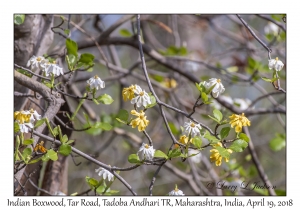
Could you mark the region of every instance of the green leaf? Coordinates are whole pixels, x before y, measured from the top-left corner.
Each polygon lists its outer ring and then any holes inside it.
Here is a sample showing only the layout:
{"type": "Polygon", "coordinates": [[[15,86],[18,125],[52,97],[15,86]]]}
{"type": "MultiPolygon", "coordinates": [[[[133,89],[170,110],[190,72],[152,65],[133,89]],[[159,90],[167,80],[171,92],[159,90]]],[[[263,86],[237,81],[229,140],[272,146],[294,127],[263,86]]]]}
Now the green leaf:
{"type": "Polygon", "coordinates": [[[173,122],[168,122],[169,128],[170,126],[171,131],[174,135],[178,135],[180,132],[176,127],[173,122]]]}
{"type": "Polygon", "coordinates": [[[70,141],[66,142],[66,144],[70,145],[71,144],[76,140],[68,140],[70,141]]]}
{"type": "Polygon", "coordinates": [[[66,42],[67,54],[69,55],[69,59],[72,63],[71,58],[70,54],[71,55],[75,56],[76,59],[78,56],[78,52],[77,54],[78,48],[77,43],[69,38],[67,40],[66,38],[66,42]]]}
{"type": "Polygon", "coordinates": [[[92,178],[86,178],[87,183],[92,187],[96,187],[100,184],[99,183],[96,179],[92,178]]]}
{"type": "Polygon", "coordinates": [[[244,133],[240,133],[239,136],[239,138],[247,142],[247,144],[250,140],[248,136],[244,133]]]}
{"type": "Polygon", "coordinates": [[[71,146],[67,144],[62,144],[59,148],[58,152],[63,155],[66,156],[67,156],[71,153],[72,149],[71,151],[71,146]]]}
{"type": "Polygon", "coordinates": [[[101,122],[103,123],[100,123],[99,127],[103,129],[104,130],[108,131],[112,129],[113,127],[108,123],[107,123],[101,122]]]}
{"type": "Polygon", "coordinates": [[[64,32],[68,37],[70,33],[70,30],[69,29],[65,29],[64,32]]]}
{"type": "Polygon", "coordinates": [[[208,97],[206,93],[205,92],[201,92],[201,97],[204,102],[208,101],[208,97]]]}
{"type": "Polygon", "coordinates": [[[198,149],[201,148],[202,144],[202,139],[200,137],[196,136],[192,139],[192,142],[198,149]]]}
{"type": "Polygon", "coordinates": [[[197,83],[195,83],[196,86],[200,93],[202,92],[201,89],[200,85],[197,83]]]}
{"type": "Polygon", "coordinates": [[[123,109],[121,109],[120,111],[119,109],[118,115],[117,113],[116,118],[120,119],[122,121],[127,123],[129,115],[128,111],[123,109]]]}
{"type": "Polygon", "coordinates": [[[94,55],[89,53],[83,53],[85,54],[81,54],[81,55],[78,62],[82,63],[88,66],[90,66],[94,64],[94,55]]]}
{"type": "Polygon", "coordinates": [[[155,150],[155,152],[154,157],[161,158],[169,159],[168,158],[168,157],[165,153],[160,150],[155,150]]]}
{"type": "Polygon", "coordinates": [[[180,157],[181,156],[181,152],[179,148],[175,149],[174,149],[170,151],[169,150],[168,157],[171,158],[180,157]]]}
{"type": "Polygon", "coordinates": [[[44,155],[48,156],[46,157],[54,161],[56,161],[58,158],[57,153],[52,149],[49,150],[48,149],[46,154],[44,155]]]}
{"type": "Polygon", "coordinates": [[[35,128],[36,128],[40,126],[45,122],[45,118],[42,119],[37,121],[34,127],[35,128]]]}
{"type": "Polygon", "coordinates": [[[62,138],[61,142],[64,143],[66,143],[68,140],[68,136],[66,135],[65,134],[62,138]]]}
{"type": "Polygon", "coordinates": [[[209,115],[207,115],[207,116],[218,123],[219,123],[218,119],[215,118],[209,115]]]}
{"type": "Polygon", "coordinates": [[[221,139],[222,139],[226,138],[229,134],[230,130],[230,127],[226,127],[222,128],[220,133],[221,137],[221,139]]]}
{"type": "Polygon", "coordinates": [[[128,160],[129,162],[135,164],[136,163],[140,163],[141,162],[138,155],[136,154],[131,154],[130,156],[129,154],[128,160]]]}
{"type": "Polygon", "coordinates": [[[150,97],[151,104],[148,105],[144,108],[148,108],[146,109],[154,107],[156,104],[156,100],[154,96],[152,94],[150,97]]]}
{"type": "Polygon", "coordinates": [[[102,129],[98,127],[96,128],[92,126],[92,127],[89,125],[85,124],[85,127],[91,127],[91,128],[85,131],[87,133],[94,136],[98,135],[102,133],[102,129]]]}
{"type": "Polygon", "coordinates": [[[210,143],[215,143],[219,142],[219,138],[218,140],[216,137],[211,135],[207,130],[203,137],[207,139],[210,143]]]}
{"type": "Polygon", "coordinates": [[[22,155],[25,161],[26,160],[28,159],[26,158],[32,154],[32,149],[30,148],[25,148],[22,153],[22,155]]]}
{"type": "Polygon", "coordinates": [[[96,189],[97,194],[101,195],[104,191],[105,191],[106,187],[102,185],[100,186],[96,189]]]}
{"type": "Polygon", "coordinates": [[[218,121],[219,122],[222,120],[223,116],[221,112],[219,110],[215,109],[214,108],[213,113],[214,116],[218,121]]]}
{"type": "Polygon", "coordinates": [[[205,90],[206,94],[210,94],[213,89],[216,85],[217,83],[214,84],[214,85],[210,87],[206,92],[205,90]]]}
{"type": "Polygon", "coordinates": [[[114,101],[110,95],[104,94],[100,96],[97,98],[98,101],[104,104],[108,105],[112,103],[114,101]]]}
{"type": "Polygon", "coordinates": [[[23,14],[17,14],[15,15],[14,16],[14,22],[16,25],[20,25],[24,22],[25,18],[25,15],[23,14]]]}
{"type": "Polygon", "coordinates": [[[240,139],[235,141],[234,141],[229,148],[230,149],[236,152],[242,152],[248,145],[249,144],[245,141],[240,139]]]}
{"type": "Polygon", "coordinates": [[[26,139],[25,141],[24,139],[23,145],[29,145],[34,143],[34,139],[26,139]]]}
{"type": "Polygon", "coordinates": [[[124,37],[131,37],[132,35],[132,34],[129,30],[125,29],[121,29],[119,32],[120,35],[124,37]]]}
{"type": "Polygon", "coordinates": [[[230,157],[230,153],[227,151],[228,150],[222,147],[218,146],[214,148],[218,150],[220,155],[225,158],[229,158],[230,157]]]}
{"type": "Polygon", "coordinates": [[[280,134],[276,133],[276,137],[271,140],[269,144],[271,149],[274,151],[278,151],[284,148],[286,145],[285,135],[284,134],[280,134]]]}
{"type": "Polygon", "coordinates": [[[20,129],[19,124],[16,122],[14,122],[14,133],[17,133],[20,129]]]}
{"type": "Polygon", "coordinates": [[[58,127],[57,125],[52,131],[53,131],[54,136],[57,136],[59,134],[58,127]]]}

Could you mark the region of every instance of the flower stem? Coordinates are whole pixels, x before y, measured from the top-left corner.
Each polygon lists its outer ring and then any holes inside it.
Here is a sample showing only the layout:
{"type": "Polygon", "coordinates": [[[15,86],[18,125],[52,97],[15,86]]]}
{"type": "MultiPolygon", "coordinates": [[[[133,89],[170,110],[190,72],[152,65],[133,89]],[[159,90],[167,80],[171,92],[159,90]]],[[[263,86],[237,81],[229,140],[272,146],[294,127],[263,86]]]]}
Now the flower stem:
{"type": "MultiPolygon", "coordinates": [[[[84,103],[85,99],[81,99],[75,111],[72,115],[70,119],[71,121],[74,120],[74,119],[78,112],[83,103],[84,103]]],[[[87,94],[86,93],[82,96],[85,97],[86,97],[87,94]]]]}

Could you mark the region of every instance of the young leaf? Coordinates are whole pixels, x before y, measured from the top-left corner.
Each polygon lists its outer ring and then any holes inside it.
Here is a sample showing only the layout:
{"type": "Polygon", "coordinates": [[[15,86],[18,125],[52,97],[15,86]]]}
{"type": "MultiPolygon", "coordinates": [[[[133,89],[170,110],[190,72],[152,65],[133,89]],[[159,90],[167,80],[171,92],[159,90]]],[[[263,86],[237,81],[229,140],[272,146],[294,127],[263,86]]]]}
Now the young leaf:
{"type": "Polygon", "coordinates": [[[88,66],[90,66],[94,64],[94,55],[89,53],[85,53],[81,54],[81,55],[78,62],[82,63],[88,66]]]}
{"type": "Polygon", "coordinates": [[[222,128],[220,133],[221,137],[221,139],[222,139],[226,138],[229,134],[230,130],[230,127],[226,127],[222,128]]]}
{"type": "Polygon", "coordinates": [[[210,143],[215,143],[219,142],[219,138],[218,140],[215,136],[210,135],[210,134],[207,130],[203,137],[207,139],[210,143]]]}
{"type": "Polygon", "coordinates": [[[180,132],[176,127],[173,122],[168,122],[169,128],[170,126],[171,131],[174,135],[178,135],[180,132]]]}
{"type": "Polygon", "coordinates": [[[51,150],[48,150],[46,154],[48,157],[50,159],[54,161],[56,161],[58,158],[57,154],[53,149],[49,149],[51,150]]]}
{"type": "Polygon", "coordinates": [[[277,133],[275,138],[272,139],[269,144],[271,149],[274,151],[278,151],[284,148],[286,145],[285,135],[283,134],[279,134],[277,133]]]}
{"type": "Polygon", "coordinates": [[[221,112],[219,110],[215,109],[214,108],[213,113],[214,117],[220,122],[222,120],[223,116],[221,112]]]}
{"type": "Polygon", "coordinates": [[[181,152],[179,148],[175,149],[174,149],[170,151],[169,150],[168,157],[171,158],[180,157],[181,156],[181,152]]]}
{"type": "Polygon", "coordinates": [[[119,32],[120,35],[124,37],[131,37],[132,35],[132,34],[129,30],[125,29],[121,29],[119,32]]]}
{"type": "Polygon", "coordinates": [[[67,144],[62,144],[59,148],[58,152],[63,155],[66,156],[67,156],[71,153],[72,149],[71,151],[71,146],[67,144]]]}
{"type": "Polygon", "coordinates": [[[245,141],[240,139],[235,141],[234,141],[229,148],[230,149],[236,152],[242,152],[248,145],[249,144],[245,141]]]}
{"type": "Polygon", "coordinates": [[[101,122],[103,123],[99,123],[101,124],[98,126],[104,130],[108,131],[112,129],[112,126],[108,123],[107,123],[101,122]]]}
{"type": "Polygon", "coordinates": [[[33,144],[34,140],[35,139],[26,139],[25,141],[24,139],[23,145],[28,145],[33,144]]]}
{"type": "Polygon", "coordinates": [[[14,133],[17,133],[20,129],[19,124],[16,122],[14,122],[14,133]]]}
{"type": "Polygon", "coordinates": [[[70,140],[65,143],[69,145],[71,144],[76,140],[70,140]]]}
{"type": "Polygon", "coordinates": [[[112,103],[114,101],[110,95],[104,94],[100,96],[97,98],[98,101],[104,104],[108,105],[112,103]]]}
{"type": "Polygon", "coordinates": [[[220,146],[216,147],[216,148],[219,152],[220,155],[225,158],[229,158],[230,157],[230,153],[227,151],[228,150],[222,147],[218,147],[220,146]]]}
{"type": "Polygon", "coordinates": [[[265,77],[262,77],[260,78],[267,82],[273,82],[273,80],[265,77]]]}
{"type": "Polygon", "coordinates": [[[138,155],[136,154],[131,154],[130,156],[129,154],[128,160],[129,162],[135,164],[136,163],[140,163],[141,162],[138,155]]]}
{"type": "Polygon", "coordinates": [[[59,134],[58,127],[57,125],[53,130],[54,137],[55,136],[57,136],[59,134]]]}
{"type": "Polygon", "coordinates": [[[101,195],[104,191],[105,191],[106,187],[102,185],[100,185],[96,190],[97,194],[101,195]]]}
{"type": "Polygon", "coordinates": [[[96,179],[92,178],[86,178],[87,183],[92,187],[96,187],[100,184],[99,183],[96,179]]]}
{"type": "Polygon", "coordinates": [[[45,118],[42,119],[37,121],[34,127],[35,128],[36,128],[40,126],[45,122],[45,118]]]}
{"type": "Polygon", "coordinates": [[[68,140],[67,134],[66,136],[65,134],[62,138],[61,142],[64,143],[66,143],[68,140]]]}
{"type": "Polygon", "coordinates": [[[66,38],[66,43],[67,53],[69,56],[70,61],[71,59],[70,55],[76,56],[74,57],[77,58],[78,56],[78,52],[77,54],[78,48],[77,43],[74,41],[68,38],[67,40],[66,38]]]}
{"type": "Polygon", "coordinates": [[[32,149],[30,148],[25,148],[22,153],[23,158],[26,160],[28,156],[30,156],[32,153],[32,149]]]}
{"type": "Polygon", "coordinates": [[[120,110],[119,111],[117,115],[116,114],[116,118],[117,118],[125,122],[127,122],[129,115],[128,111],[123,109],[122,109],[120,110]]]}
{"type": "Polygon", "coordinates": [[[156,104],[156,100],[154,96],[152,94],[150,97],[151,104],[148,105],[144,108],[148,108],[147,109],[155,106],[156,104]]]}
{"type": "Polygon", "coordinates": [[[216,85],[217,83],[214,84],[214,85],[209,88],[206,92],[206,94],[210,94],[213,89],[216,85]]]}
{"type": "Polygon", "coordinates": [[[155,150],[155,152],[154,157],[161,158],[169,159],[168,158],[168,156],[163,152],[159,150],[155,150]]]}
{"type": "Polygon", "coordinates": [[[65,29],[64,32],[68,37],[70,33],[70,30],[69,29],[65,29]]]}
{"type": "Polygon", "coordinates": [[[209,115],[207,115],[207,116],[218,123],[219,123],[218,119],[215,118],[209,115]]]}
{"type": "Polygon", "coordinates": [[[41,160],[43,158],[41,157],[37,158],[29,161],[28,165],[29,164],[33,164],[41,160]]]}
{"type": "Polygon", "coordinates": [[[208,97],[206,93],[205,92],[201,92],[201,97],[204,102],[208,101],[208,97]]]}
{"type": "Polygon", "coordinates": [[[199,84],[197,83],[195,83],[196,86],[200,93],[201,93],[201,88],[199,84]]]}
{"type": "Polygon", "coordinates": [[[247,142],[247,144],[250,140],[249,137],[245,134],[244,133],[240,133],[239,136],[239,138],[247,142]]]}
{"type": "Polygon", "coordinates": [[[199,149],[202,145],[202,139],[200,137],[196,136],[192,139],[192,143],[199,149]]]}

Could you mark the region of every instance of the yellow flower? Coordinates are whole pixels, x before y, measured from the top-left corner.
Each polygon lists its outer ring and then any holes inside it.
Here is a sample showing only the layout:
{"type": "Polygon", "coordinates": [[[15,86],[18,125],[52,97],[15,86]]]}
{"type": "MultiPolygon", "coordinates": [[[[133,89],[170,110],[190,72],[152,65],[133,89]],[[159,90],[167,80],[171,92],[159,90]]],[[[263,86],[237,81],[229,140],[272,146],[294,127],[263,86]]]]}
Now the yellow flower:
{"type": "Polygon", "coordinates": [[[131,85],[131,86],[127,88],[123,88],[122,92],[123,100],[125,101],[130,100],[134,98],[134,91],[136,88],[136,86],[135,85],[131,85]]]}
{"type": "MultiPolygon", "coordinates": [[[[212,162],[215,162],[216,166],[220,166],[222,162],[222,157],[217,149],[211,149],[210,152],[211,152],[210,159],[212,162]]],[[[220,146],[218,147],[223,147],[221,143],[219,142],[214,146],[212,147],[220,146]]],[[[230,153],[234,152],[231,149],[228,149],[226,150],[230,153]]],[[[229,158],[225,158],[225,161],[228,162],[229,160],[229,158]]]]}
{"type": "Polygon", "coordinates": [[[240,114],[242,115],[238,115],[234,114],[229,117],[232,120],[228,123],[230,123],[232,128],[235,126],[236,126],[235,128],[235,132],[237,133],[241,132],[242,128],[242,126],[250,126],[250,122],[244,115],[244,113],[240,114]]]}
{"type": "Polygon", "coordinates": [[[178,140],[178,141],[183,144],[187,144],[188,142],[188,137],[184,135],[183,135],[179,137],[181,138],[178,140]]]}
{"type": "Polygon", "coordinates": [[[150,121],[146,119],[145,113],[141,109],[140,113],[134,110],[132,110],[131,113],[132,115],[139,116],[137,118],[131,121],[130,126],[131,124],[133,129],[134,128],[138,126],[138,130],[139,132],[144,131],[147,126],[148,126],[149,122],[150,121]]]}
{"type": "Polygon", "coordinates": [[[29,123],[30,121],[31,114],[29,112],[23,111],[18,111],[14,112],[14,120],[18,121],[19,124],[29,123]]]}
{"type": "Polygon", "coordinates": [[[162,85],[167,88],[176,88],[177,87],[177,83],[176,80],[167,78],[165,78],[163,82],[161,82],[162,85]]]}

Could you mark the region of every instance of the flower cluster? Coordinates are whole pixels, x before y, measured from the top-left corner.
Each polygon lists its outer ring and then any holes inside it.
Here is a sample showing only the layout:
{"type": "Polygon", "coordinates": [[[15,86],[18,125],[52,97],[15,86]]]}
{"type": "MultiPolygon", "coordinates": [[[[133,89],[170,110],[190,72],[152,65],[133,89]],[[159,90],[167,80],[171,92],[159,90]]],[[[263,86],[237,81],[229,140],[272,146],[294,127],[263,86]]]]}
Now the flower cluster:
{"type": "Polygon", "coordinates": [[[143,156],[139,159],[143,159],[145,158],[146,160],[150,160],[150,162],[153,158],[155,153],[155,149],[153,149],[153,146],[149,146],[148,144],[143,143],[141,147],[139,149],[137,153],[137,154],[141,153],[142,155],[143,156]]]}
{"type": "Polygon", "coordinates": [[[139,132],[144,131],[147,126],[148,126],[149,122],[150,121],[146,119],[147,117],[143,111],[142,109],[140,112],[135,111],[137,110],[133,110],[132,109],[131,114],[137,116],[137,118],[131,121],[130,124],[132,127],[133,128],[137,127],[138,125],[138,130],[139,132]]]}
{"type": "Polygon", "coordinates": [[[15,122],[17,122],[19,126],[21,132],[24,133],[28,133],[28,127],[33,128],[33,124],[35,120],[40,120],[41,116],[35,110],[31,109],[29,110],[23,110],[14,112],[14,118],[15,122]]]}
{"type": "Polygon", "coordinates": [[[95,76],[91,78],[88,80],[87,81],[87,82],[90,87],[90,89],[94,89],[98,90],[100,88],[104,88],[105,86],[105,82],[100,79],[96,74],[95,76]]]}
{"type": "Polygon", "coordinates": [[[122,94],[124,101],[131,100],[131,104],[136,104],[137,107],[141,107],[142,105],[145,107],[151,104],[151,101],[149,96],[148,93],[143,90],[142,89],[140,86],[136,85],[131,85],[130,87],[126,88],[123,89],[122,94]]]}
{"type": "Polygon", "coordinates": [[[277,57],[274,59],[269,60],[269,62],[268,66],[271,71],[272,69],[276,71],[280,71],[284,66],[283,62],[278,59],[278,57],[277,57]]]}
{"type": "Polygon", "coordinates": [[[63,71],[63,69],[56,64],[56,61],[54,61],[50,62],[49,60],[44,58],[43,56],[39,56],[37,57],[33,55],[29,60],[27,63],[27,67],[30,67],[32,71],[40,70],[44,71],[46,76],[49,76],[50,74],[58,76],[64,74],[63,71]]]}
{"type": "Polygon", "coordinates": [[[214,88],[212,90],[212,94],[214,98],[216,98],[220,95],[219,94],[224,92],[225,90],[225,89],[222,83],[221,84],[221,79],[212,78],[208,80],[210,81],[208,82],[204,81],[204,83],[203,84],[206,89],[208,89],[214,86],[214,88]]]}
{"type": "Polygon", "coordinates": [[[248,118],[244,116],[244,113],[240,114],[242,115],[232,114],[229,118],[232,120],[228,123],[230,123],[232,128],[235,127],[235,132],[237,133],[241,132],[242,128],[242,126],[250,126],[251,124],[251,123],[248,119],[248,118]]]}
{"type": "MultiPolygon", "coordinates": [[[[211,149],[210,152],[211,152],[210,159],[212,162],[215,162],[216,166],[220,166],[222,163],[222,157],[217,149],[211,149]]],[[[220,146],[218,147],[223,147],[221,143],[219,142],[213,147],[220,146]]],[[[230,153],[234,152],[230,149],[228,149],[226,150],[230,153]]],[[[227,162],[230,160],[227,158],[225,158],[225,161],[227,162]]]]}
{"type": "Polygon", "coordinates": [[[195,123],[191,121],[189,122],[185,122],[184,126],[185,130],[185,133],[188,135],[190,135],[191,133],[192,137],[199,135],[200,135],[200,130],[202,129],[200,125],[201,124],[195,124],[195,123]]]}

